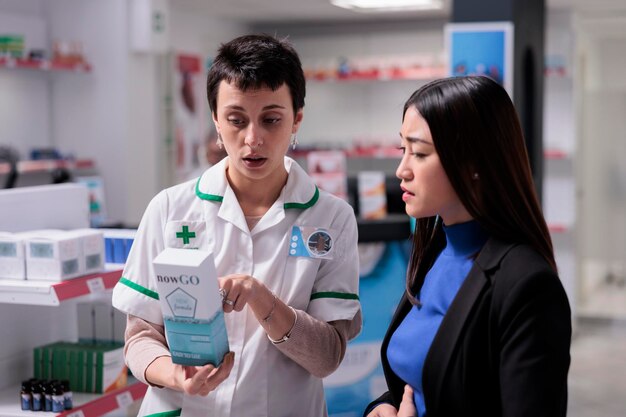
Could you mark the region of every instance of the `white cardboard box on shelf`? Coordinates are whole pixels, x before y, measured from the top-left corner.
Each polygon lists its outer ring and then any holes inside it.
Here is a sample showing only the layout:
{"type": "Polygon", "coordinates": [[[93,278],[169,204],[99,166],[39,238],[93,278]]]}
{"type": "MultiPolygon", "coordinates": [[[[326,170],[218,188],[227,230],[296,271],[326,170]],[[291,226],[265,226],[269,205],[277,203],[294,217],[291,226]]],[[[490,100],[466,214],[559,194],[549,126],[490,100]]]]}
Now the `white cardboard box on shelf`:
{"type": "Polygon", "coordinates": [[[381,171],[362,171],[358,173],[357,179],[360,217],[367,219],[378,219],[385,218],[387,214],[387,203],[385,191],[385,173],[381,171]]]}
{"type": "Polygon", "coordinates": [[[25,243],[26,253],[27,280],[61,281],[82,275],[80,256],[81,251],[79,238],[69,233],[61,231],[40,234],[33,232],[33,234],[27,238],[25,243]]]}
{"type": "Polygon", "coordinates": [[[0,279],[13,279],[22,280],[26,279],[26,270],[24,244],[24,235],[5,232],[0,232],[0,279]]]}
{"type": "Polygon", "coordinates": [[[77,229],[68,231],[69,234],[78,238],[80,247],[79,265],[84,275],[100,272],[104,269],[105,248],[104,245],[104,235],[102,231],[87,228],[85,229],[77,229]]]}

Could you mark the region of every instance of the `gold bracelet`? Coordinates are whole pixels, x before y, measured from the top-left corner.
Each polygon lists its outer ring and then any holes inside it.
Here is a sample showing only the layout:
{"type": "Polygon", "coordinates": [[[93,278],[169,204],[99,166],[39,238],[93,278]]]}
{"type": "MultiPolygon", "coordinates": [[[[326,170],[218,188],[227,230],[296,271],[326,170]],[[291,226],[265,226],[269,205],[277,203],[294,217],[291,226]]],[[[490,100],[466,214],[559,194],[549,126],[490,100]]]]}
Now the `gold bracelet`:
{"type": "Polygon", "coordinates": [[[262,320],[267,326],[268,328],[268,332],[271,328],[271,324],[270,321],[274,312],[276,304],[277,297],[275,293],[272,292],[273,297],[271,309],[267,316],[263,319],[262,320]]]}

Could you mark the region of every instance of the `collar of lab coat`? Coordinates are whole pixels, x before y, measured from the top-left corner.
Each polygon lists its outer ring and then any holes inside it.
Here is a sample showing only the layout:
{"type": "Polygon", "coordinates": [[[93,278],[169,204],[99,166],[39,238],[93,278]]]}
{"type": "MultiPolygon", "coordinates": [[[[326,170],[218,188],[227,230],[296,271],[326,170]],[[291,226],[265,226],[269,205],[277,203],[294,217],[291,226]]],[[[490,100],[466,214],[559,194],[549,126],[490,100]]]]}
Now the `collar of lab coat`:
{"type": "MultiPolygon", "coordinates": [[[[313,181],[299,165],[291,158],[285,157],[284,162],[288,177],[287,182],[277,200],[254,229],[255,234],[277,223],[284,218],[284,211],[290,209],[306,209],[312,207],[319,199],[319,190],[313,181]]],[[[243,230],[248,231],[247,224],[235,195],[227,180],[225,173],[229,158],[224,159],[203,173],[196,183],[196,196],[201,199],[222,204],[218,215],[224,219],[234,224],[243,230]]]]}

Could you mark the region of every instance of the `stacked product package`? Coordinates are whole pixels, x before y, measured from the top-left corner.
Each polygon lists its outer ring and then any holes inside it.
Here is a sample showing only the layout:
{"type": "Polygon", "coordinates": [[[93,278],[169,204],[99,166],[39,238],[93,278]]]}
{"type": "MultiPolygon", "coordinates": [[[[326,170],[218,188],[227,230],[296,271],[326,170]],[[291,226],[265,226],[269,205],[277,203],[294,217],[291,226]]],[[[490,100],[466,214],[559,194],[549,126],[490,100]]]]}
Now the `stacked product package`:
{"type": "Polygon", "coordinates": [[[110,342],[106,343],[98,342],[80,342],[76,343],[64,342],[56,342],[35,348],[33,352],[34,378],[41,380],[68,380],[73,391],[93,393],[107,393],[127,385],[127,370],[124,363],[123,350],[123,342],[110,342]]]}
{"type": "Polygon", "coordinates": [[[113,308],[109,302],[83,302],[77,304],[78,326],[78,342],[61,341],[37,347],[33,350],[33,360],[34,378],[38,380],[67,380],[73,391],[93,393],[105,393],[122,387],[127,384],[127,369],[124,362],[123,349],[124,332],[126,325],[126,315],[113,308]]]}
{"type": "Polygon", "coordinates": [[[0,279],[8,279],[50,281],[62,281],[84,275],[100,272],[104,269],[104,262],[105,258],[103,233],[95,229],[78,229],[70,231],[54,230],[39,230],[17,233],[0,232],[0,279]]]}

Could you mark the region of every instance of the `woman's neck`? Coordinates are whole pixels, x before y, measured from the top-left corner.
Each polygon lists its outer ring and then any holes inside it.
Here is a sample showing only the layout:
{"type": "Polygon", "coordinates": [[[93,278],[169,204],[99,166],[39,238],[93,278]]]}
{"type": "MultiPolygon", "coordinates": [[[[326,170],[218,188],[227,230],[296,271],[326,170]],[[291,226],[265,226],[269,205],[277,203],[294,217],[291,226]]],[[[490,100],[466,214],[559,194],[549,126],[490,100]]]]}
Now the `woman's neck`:
{"type": "Polygon", "coordinates": [[[288,177],[287,171],[281,172],[271,178],[267,178],[260,181],[256,181],[248,179],[233,179],[226,168],[226,174],[229,184],[233,190],[241,208],[245,216],[260,216],[264,215],[279,197],[285,184],[286,184],[288,177]]]}

